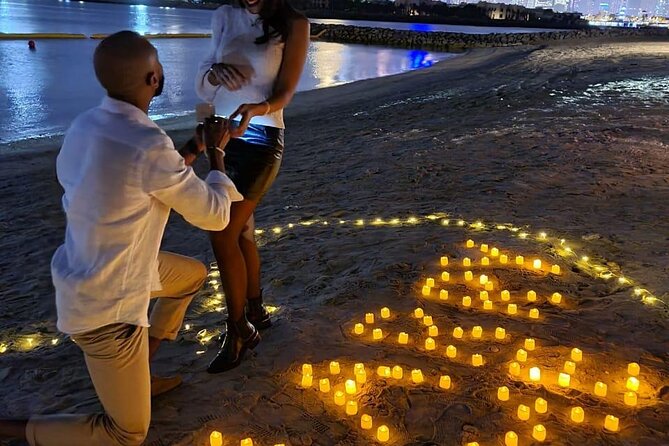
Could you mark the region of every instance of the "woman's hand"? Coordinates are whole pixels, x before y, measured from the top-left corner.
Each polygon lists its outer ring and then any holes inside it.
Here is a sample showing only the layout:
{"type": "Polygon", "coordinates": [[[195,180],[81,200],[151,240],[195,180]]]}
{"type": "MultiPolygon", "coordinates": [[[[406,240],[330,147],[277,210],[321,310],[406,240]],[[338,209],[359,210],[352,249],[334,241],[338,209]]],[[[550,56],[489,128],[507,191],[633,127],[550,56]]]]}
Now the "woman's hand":
{"type": "Polygon", "coordinates": [[[233,126],[233,121],[238,115],[242,118],[238,126],[234,127],[231,127],[231,137],[236,138],[241,137],[247,129],[251,119],[256,116],[260,116],[268,114],[271,110],[271,106],[267,101],[262,103],[252,104],[242,104],[235,112],[230,115],[229,120],[230,125],[233,126]]]}
{"type": "Polygon", "coordinates": [[[213,64],[208,75],[208,79],[209,83],[215,86],[221,85],[230,91],[235,91],[240,89],[244,86],[248,84],[250,80],[250,76],[248,72],[240,67],[233,65],[221,63],[213,64]]]}

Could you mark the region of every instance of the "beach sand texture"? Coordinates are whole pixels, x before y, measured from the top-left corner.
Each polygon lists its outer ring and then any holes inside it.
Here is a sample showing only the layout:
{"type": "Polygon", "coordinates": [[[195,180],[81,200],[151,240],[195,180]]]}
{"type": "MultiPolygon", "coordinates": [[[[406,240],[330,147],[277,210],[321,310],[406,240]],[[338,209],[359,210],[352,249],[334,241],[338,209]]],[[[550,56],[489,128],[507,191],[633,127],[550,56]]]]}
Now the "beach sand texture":
{"type": "MultiPolygon", "coordinates": [[[[477,50],[426,70],[300,94],[287,112],[287,143],[281,175],[257,212],[265,291],[269,302],[277,307],[274,327],[263,333],[263,342],[237,370],[221,375],[207,375],[204,370],[217,349],[215,337],[225,314],[214,276],[193,304],[186,320],[190,328],[158,354],[156,372],[184,374],[184,386],[155,400],[148,445],[207,445],[211,430],[221,430],[226,446],[250,436],[256,445],[371,445],[379,423],[388,425],[393,445],[503,445],[505,432],[515,430],[522,445],[532,444],[532,426],[544,424],[548,443],[555,445],[669,445],[668,359],[669,216],[669,44],[660,42],[606,43],[477,50]],[[367,381],[355,396],[359,413],[351,417],[317,386],[327,376],[338,391],[360,361],[366,365],[367,381]],[[638,405],[632,409],[623,403],[629,361],[641,363],[638,405]],[[574,346],[584,351],[568,389],[557,386],[557,378],[574,346]],[[466,270],[491,278],[493,310],[484,310],[478,282],[467,284],[463,278],[466,270]],[[411,313],[420,306],[439,329],[434,352],[425,350],[428,328],[411,313]],[[536,340],[518,378],[507,370],[527,337],[536,340]],[[509,256],[509,265],[481,265],[483,242],[509,256]],[[402,381],[377,377],[377,366],[403,367],[402,381]],[[314,387],[301,388],[302,363],[313,364],[314,387]],[[607,413],[620,418],[620,433],[605,432],[602,424],[607,413]],[[360,337],[353,334],[354,323],[364,323],[366,312],[376,315],[360,337]],[[542,385],[530,384],[527,374],[531,366],[541,367],[542,385]],[[583,406],[586,420],[578,424],[570,420],[570,409],[583,406]],[[548,414],[537,414],[533,407],[537,396],[548,400],[548,414]],[[361,413],[373,415],[373,430],[359,428],[361,413]],[[596,380],[608,384],[607,398],[593,395],[596,380]],[[518,404],[532,408],[529,421],[518,420],[518,404]],[[340,361],[342,375],[329,376],[329,361],[340,361]],[[412,384],[411,370],[421,369],[426,383],[412,384]],[[510,401],[497,400],[498,386],[510,388],[510,401]],[[428,297],[421,294],[428,276],[437,282],[428,297]],[[439,376],[450,375],[451,389],[439,389],[439,376]],[[471,354],[482,354],[484,366],[471,366],[471,354]],[[456,359],[445,357],[447,344],[458,347],[456,359]],[[507,330],[504,341],[493,339],[496,326],[507,330]],[[483,339],[471,339],[474,325],[483,327],[483,339]],[[374,342],[371,329],[382,328],[385,338],[374,342]],[[519,315],[506,314],[507,303],[517,303],[519,315]],[[548,302],[555,291],[564,296],[560,305],[548,302]],[[399,332],[408,332],[409,345],[397,343],[399,332]],[[531,269],[533,259],[542,259],[542,273],[531,269]],[[525,255],[524,269],[514,266],[516,255],[525,255]],[[389,307],[392,317],[381,320],[380,308],[389,307]],[[454,327],[464,328],[463,339],[452,337],[454,327]],[[472,297],[472,308],[461,305],[464,294],[472,297]],[[560,275],[548,273],[551,264],[561,265],[560,275]],[[526,301],[529,289],[537,292],[537,302],[526,301]],[[500,300],[503,288],[511,292],[510,302],[500,300]],[[451,282],[441,282],[441,271],[450,271],[451,282]],[[449,290],[448,301],[438,299],[441,288],[449,290]],[[539,319],[528,318],[530,308],[539,309],[539,319]],[[470,269],[461,265],[464,256],[475,262],[470,269]],[[440,266],[440,256],[449,256],[449,266],[440,266]],[[477,242],[473,250],[465,247],[468,238],[477,242]],[[634,294],[636,286],[649,290],[634,294]]],[[[54,169],[55,149],[43,142],[23,143],[41,150],[3,154],[0,166],[0,309],[0,341],[9,348],[0,356],[1,416],[19,417],[30,413],[89,412],[99,407],[78,348],[56,333],[49,258],[62,239],[64,223],[54,169]]],[[[212,261],[207,235],[173,215],[162,248],[212,261]]],[[[187,139],[190,131],[172,132],[177,144],[187,139]]]]}

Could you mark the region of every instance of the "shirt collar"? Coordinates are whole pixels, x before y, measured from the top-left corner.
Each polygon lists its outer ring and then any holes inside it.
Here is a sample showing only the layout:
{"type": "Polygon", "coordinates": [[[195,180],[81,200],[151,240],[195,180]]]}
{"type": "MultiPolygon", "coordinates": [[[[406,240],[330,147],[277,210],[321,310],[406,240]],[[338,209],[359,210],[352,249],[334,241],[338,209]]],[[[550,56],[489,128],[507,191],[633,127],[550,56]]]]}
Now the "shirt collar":
{"type": "Polygon", "coordinates": [[[147,114],[135,106],[127,102],[119,100],[106,96],[102,101],[100,108],[101,108],[112,113],[121,114],[129,117],[145,125],[152,127],[159,127],[149,117],[147,114]]]}

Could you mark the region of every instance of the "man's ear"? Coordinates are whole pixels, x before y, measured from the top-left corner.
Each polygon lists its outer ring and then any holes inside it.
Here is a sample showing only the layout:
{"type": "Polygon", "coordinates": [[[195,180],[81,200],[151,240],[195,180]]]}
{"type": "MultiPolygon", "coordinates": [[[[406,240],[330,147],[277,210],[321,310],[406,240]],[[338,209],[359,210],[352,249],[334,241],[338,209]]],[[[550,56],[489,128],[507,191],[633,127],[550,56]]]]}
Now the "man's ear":
{"type": "Polygon", "coordinates": [[[160,81],[157,76],[155,72],[151,72],[147,74],[146,81],[147,86],[157,87],[159,85],[160,81]]]}

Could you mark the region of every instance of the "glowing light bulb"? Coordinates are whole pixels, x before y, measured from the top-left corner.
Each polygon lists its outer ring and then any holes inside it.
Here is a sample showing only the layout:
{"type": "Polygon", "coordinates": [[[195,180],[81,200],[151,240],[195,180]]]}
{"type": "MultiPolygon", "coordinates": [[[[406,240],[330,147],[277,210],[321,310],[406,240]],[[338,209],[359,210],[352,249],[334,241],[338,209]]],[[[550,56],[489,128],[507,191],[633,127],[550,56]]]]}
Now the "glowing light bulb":
{"type": "Polygon", "coordinates": [[[422,295],[425,296],[430,296],[431,290],[431,289],[428,285],[424,285],[422,288],[422,295]]]}
{"type": "Polygon", "coordinates": [[[383,333],[381,329],[378,328],[373,330],[373,339],[376,340],[381,340],[383,337],[383,333]]]}
{"type": "Polygon", "coordinates": [[[408,339],[409,341],[408,334],[404,332],[400,332],[398,336],[398,342],[399,344],[404,345],[408,344],[408,339]]]}
{"type": "Polygon", "coordinates": [[[454,359],[457,355],[457,349],[455,346],[451,345],[450,344],[447,348],[446,353],[447,357],[451,359],[454,359]]]}
{"type": "Polygon", "coordinates": [[[428,327],[434,324],[432,316],[427,315],[423,317],[423,324],[428,327]]]}
{"type": "Polygon", "coordinates": [[[516,354],[516,357],[517,361],[522,362],[526,362],[527,360],[527,351],[526,351],[523,349],[519,349],[516,354]]]}
{"type": "Polygon", "coordinates": [[[387,366],[379,366],[377,369],[377,374],[379,377],[386,378],[390,378],[391,376],[391,368],[387,366]]]}
{"type": "Polygon", "coordinates": [[[350,416],[355,416],[358,412],[358,406],[356,401],[351,400],[346,403],[346,414],[350,416]]]}
{"type": "Polygon", "coordinates": [[[506,337],[506,333],[505,329],[501,327],[497,327],[495,331],[495,338],[499,340],[504,340],[506,337]]]}
{"type": "Polygon", "coordinates": [[[491,257],[498,257],[500,253],[498,248],[493,247],[492,249],[491,247],[490,253],[491,257]]]}
{"type": "Polygon", "coordinates": [[[490,259],[487,257],[483,257],[481,260],[481,265],[484,266],[489,266],[490,264],[490,259]]]}
{"type": "Polygon", "coordinates": [[[509,391],[508,387],[504,386],[500,386],[502,387],[499,387],[497,392],[497,396],[500,401],[508,401],[510,397],[509,395],[509,391]]]}
{"type": "Polygon", "coordinates": [[[510,315],[516,315],[517,313],[517,305],[515,304],[508,304],[507,309],[507,313],[510,315]]]}
{"type": "Polygon", "coordinates": [[[567,373],[571,375],[575,374],[576,366],[576,365],[574,362],[570,361],[565,361],[563,369],[565,373],[567,373]]]}
{"type": "Polygon", "coordinates": [[[447,290],[440,290],[440,292],[439,296],[440,300],[444,301],[448,300],[449,295],[447,290]]]}
{"type": "Polygon", "coordinates": [[[450,376],[446,375],[444,375],[440,377],[439,386],[440,388],[445,389],[450,389],[451,385],[451,380],[450,376]]]}
{"type": "Polygon", "coordinates": [[[472,281],[473,279],[473,275],[472,271],[466,271],[464,274],[465,281],[472,281]]]}
{"type": "Polygon", "coordinates": [[[449,282],[450,280],[450,273],[445,271],[441,273],[441,280],[444,282],[449,282]]]}
{"type": "Polygon", "coordinates": [[[551,298],[551,302],[554,304],[560,304],[562,300],[562,296],[560,293],[556,292],[552,294],[551,298]]]}
{"type": "Polygon", "coordinates": [[[571,420],[577,423],[582,423],[584,420],[584,412],[583,408],[579,407],[573,407],[570,414],[571,420]]]}
{"type": "Polygon", "coordinates": [[[421,308],[416,308],[413,313],[415,318],[419,319],[423,318],[424,314],[424,310],[421,308]]]}
{"type": "Polygon", "coordinates": [[[538,413],[543,414],[547,412],[548,408],[548,404],[546,400],[540,397],[535,400],[535,411],[538,413]]]}
{"type": "Polygon", "coordinates": [[[455,327],[453,331],[453,337],[457,339],[461,339],[463,337],[464,331],[461,327],[455,327]]]}
{"type": "Polygon", "coordinates": [[[402,367],[398,366],[394,366],[391,373],[392,373],[392,378],[398,380],[402,379],[403,377],[403,371],[402,367]]]}
{"type": "Polygon", "coordinates": [[[364,333],[364,325],[361,323],[356,323],[354,327],[354,332],[356,335],[360,335],[364,333]]]}
{"type": "Polygon", "coordinates": [[[546,437],[546,430],[544,426],[540,424],[533,426],[533,430],[532,437],[537,441],[541,442],[545,441],[546,437]]]}
{"type": "Polygon", "coordinates": [[[372,429],[373,425],[373,420],[371,416],[367,414],[363,414],[361,418],[361,428],[364,430],[368,430],[372,429]]]}
{"type": "Polygon", "coordinates": [[[534,339],[532,338],[526,338],[524,342],[524,349],[528,351],[534,351],[536,346],[536,343],[534,339]]]}
{"type": "Polygon", "coordinates": [[[571,377],[569,374],[565,373],[560,373],[558,377],[558,385],[561,387],[566,388],[570,386],[570,383],[571,377]]]}
{"type": "Polygon", "coordinates": [[[480,249],[481,252],[488,252],[488,251],[489,248],[487,244],[481,244],[480,249]]]}
{"type": "Polygon", "coordinates": [[[515,432],[511,431],[510,431],[505,434],[505,446],[518,446],[518,436],[515,432]]]}
{"type": "Polygon", "coordinates": [[[473,248],[475,246],[475,242],[472,240],[470,239],[466,241],[466,247],[469,248],[473,248]]]}
{"type": "Polygon", "coordinates": [[[449,261],[449,260],[447,256],[442,256],[440,259],[440,265],[443,266],[447,266],[449,261]]]}
{"type": "Polygon", "coordinates": [[[390,436],[388,427],[384,425],[381,425],[377,430],[377,439],[378,441],[383,443],[389,441],[390,436]]]}
{"type": "Polygon", "coordinates": [[[462,301],[462,305],[465,307],[471,307],[472,304],[472,300],[470,296],[463,296],[462,301]]]}
{"type": "Polygon", "coordinates": [[[390,309],[386,307],[383,307],[380,312],[381,316],[382,319],[386,319],[390,318],[390,309]]]}
{"type": "Polygon", "coordinates": [[[374,314],[372,313],[366,313],[365,318],[365,322],[368,324],[373,324],[374,322],[374,314]]]}
{"type": "Polygon", "coordinates": [[[340,406],[344,406],[346,402],[346,398],[344,392],[340,391],[336,391],[334,395],[334,401],[336,405],[340,406]]]}
{"type": "Polygon", "coordinates": [[[627,370],[629,375],[633,377],[637,377],[639,375],[640,371],[640,367],[638,363],[633,362],[628,364],[628,366],[627,370]]]}
{"type": "Polygon", "coordinates": [[[484,301],[483,308],[484,310],[488,310],[488,311],[493,309],[493,302],[489,300],[485,300],[487,301],[484,301]]]}
{"type": "Polygon", "coordinates": [[[501,291],[501,297],[502,301],[509,301],[510,299],[510,293],[508,290],[505,290],[501,291]]]}
{"type": "Polygon", "coordinates": [[[530,367],[529,375],[530,381],[535,382],[540,382],[541,378],[541,372],[539,367],[532,367],[531,369],[530,367]]]}
{"type": "Polygon", "coordinates": [[[619,429],[619,418],[616,417],[612,415],[606,415],[605,420],[604,426],[606,430],[613,432],[617,432],[619,429]]]}
{"type": "Polygon", "coordinates": [[[519,363],[514,361],[509,364],[509,374],[513,376],[519,376],[521,372],[521,368],[519,363]]]}
{"type": "Polygon", "coordinates": [[[307,374],[302,376],[301,385],[304,388],[308,388],[312,386],[313,380],[313,376],[309,374],[307,374]]]}
{"type": "Polygon", "coordinates": [[[499,260],[502,265],[508,264],[508,256],[503,254],[499,256],[499,260]]]}
{"type": "Polygon", "coordinates": [[[637,395],[634,391],[629,391],[624,394],[624,401],[625,405],[632,406],[636,406],[637,404],[637,395]]]}
{"type": "Polygon", "coordinates": [[[428,351],[432,351],[436,349],[436,343],[434,339],[429,337],[425,340],[425,349],[428,351]]]}
{"type": "Polygon", "coordinates": [[[340,366],[339,362],[333,361],[332,361],[329,366],[330,372],[332,375],[336,375],[340,374],[340,366]]]}
{"type": "Polygon", "coordinates": [[[527,292],[527,300],[531,302],[535,302],[537,299],[537,295],[535,291],[531,290],[527,292]]]}
{"type": "Polygon", "coordinates": [[[482,337],[483,331],[482,327],[480,326],[474,326],[472,329],[472,337],[475,339],[479,339],[482,337]]]}
{"type": "Polygon", "coordinates": [[[542,264],[541,260],[537,259],[536,258],[533,262],[533,268],[538,270],[542,268],[542,264]]]}
{"type": "Polygon", "coordinates": [[[558,275],[561,273],[561,269],[559,265],[555,264],[551,266],[551,273],[557,275],[558,275]]]}
{"type": "Polygon", "coordinates": [[[430,287],[434,287],[435,286],[435,282],[434,278],[427,278],[426,281],[426,285],[430,287]]]}
{"type": "Polygon", "coordinates": [[[423,382],[424,380],[422,372],[420,369],[414,369],[411,374],[412,378],[412,380],[415,384],[419,384],[423,382]]]}
{"type": "Polygon", "coordinates": [[[571,358],[574,362],[578,362],[582,361],[582,352],[581,350],[577,348],[573,348],[571,351],[571,358]]]}
{"type": "Polygon", "coordinates": [[[245,438],[247,439],[242,439],[240,442],[240,446],[253,446],[253,440],[250,438],[245,438]]]}
{"type": "Polygon", "coordinates": [[[522,256],[516,256],[516,257],[515,261],[517,265],[523,266],[524,264],[524,257],[522,256]]]}
{"type": "Polygon", "coordinates": [[[638,379],[632,376],[627,379],[626,384],[626,388],[631,391],[638,392],[640,383],[638,379]]]}
{"type": "Polygon", "coordinates": [[[306,363],[302,365],[302,374],[305,375],[313,375],[313,369],[311,364],[306,363]]]}
{"type": "Polygon", "coordinates": [[[439,330],[437,326],[435,325],[433,325],[428,328],[428,335],[431,337],[435,337],[439,335],[439,330]]]}
{"type": "Polygon", "coordinates": [[[594,387],[594,391],[595,395],[602,397],[606,397],[607,395],[608,386],[604,383],[600,382],[597,382],[594,387]]]}
{"type": "Polygon", "coordinates": [[[486,275],[481,275],[479,279],[479,281],[481,285],[486,285],[484,284],[488,283],[488,276],[486,275]]]}
{"type": "Polygon", "coordinates": [[[471,266],[472,262],[470,258],[466,257],[464,258],[463,259],[463,266],[467,267],[471,266]]]}
{"type": "Polygon", "coordinates": [[[222,446],[223,444],[223,438],[221,432],[217,431],[212,431],[210,435],[210,446],[222,446]]]}
{"type": "Polygon", "coordinates": [[[539,310],[535,308],[531,308],[529,312],[529,317],[532,319],[538,319],[539,317],[539,310]]]}
{"type": "Polygon", "coordinates": [[[472,357],[472,365],[476,367],[479,367],[483,365],[483,359],[482,355],[478,354],[473,354],[472,357]]]}

